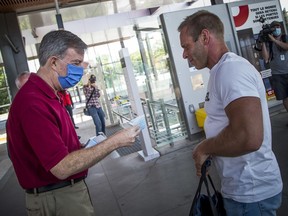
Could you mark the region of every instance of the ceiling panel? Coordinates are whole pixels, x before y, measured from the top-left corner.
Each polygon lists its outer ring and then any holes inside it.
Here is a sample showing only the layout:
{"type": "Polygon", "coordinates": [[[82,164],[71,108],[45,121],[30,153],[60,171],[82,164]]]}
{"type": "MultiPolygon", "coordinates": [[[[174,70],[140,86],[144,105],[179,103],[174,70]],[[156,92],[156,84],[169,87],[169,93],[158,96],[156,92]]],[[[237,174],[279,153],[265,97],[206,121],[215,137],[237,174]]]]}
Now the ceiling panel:
{"type": "MultiPolygon", "coordinates": [[[[55,7],[55,0],[1,0],[0,3],[0,13],[13,12],[22,13],[26,13],[34,11],[41,11],[49,9],[56,8],[55,7]]],[[[56,1],[57,3],[58,1],[58,5],[60,8],[69,7],[86,4],[96,3],[108,1],[109,0],[60,0],[56,1]]]]}
{"type": "MultiPolygon", "coordinates": [[[[102,16],[105,16],[132,11],[158,7],[174,3],[183,3],[188,1],[186,0],[164,0],[160,1],[150,0],[146,1],[142,0],[115,0],[111,1],[97,0],[84,0],[80,1],[76,0],[58,0],[59,8],[58,12],[60,12],[63,20],[63,22],[67,22],[102,16]]],[[[56,20],[55,15],[57,11],[56,10],[55,4],[54,0],[38,0],[42,5],[42,7],[46,6],[45,10],[43,9],[39,11],[28,12],[30,9],[26,9],[27,13],[20,13],[18,16],[19,23],[21,30],[37,28],[43,26],[56,25],[56,20]],[[47,2],[44,4],[41,2],[47,2]],[[52,7],[48,7],[49,4],[52,7]]],[[[35,0],[25,0],[26,1],[37,1],[35,0]]],[[[3,0],[8,2],[13,0],[3,0]]],[[[20,2],[24,0],[15,0],[20,2]]],[[[15,6],[15,10],[18,8],[15,6]]],[[[24,8],[21,10],[25,10],[24,8]]],[[[1,11],[1,5],[0,8],[1,11]]]]}
{"type": "Polygon", "coordinates": [[[122,12],[132,10],[147,9],[145,8],[155,7],[163,5],[178,3],[183,2],[189,2],[189,0],[157,0],[159,1],[153,0],[55,0],[0,0],[0,13],[13,12],[22,13],[27,13],[35,11],[41,11],[55,8],[55,2],[57,2],[60,9],[70,7],[89,4],[100,3],[108,3],[114,6],[110,9],[116,10],[117,8],[117,12],[122,12]]]}
{"type": "Polygon", "coordinates": [[[163,6],[179,3],[194,2],[198,0],[109,0],[35,0],[0,0],[0,13],[15,12],[18,14],[18,21],[23,35],[26,39],[27,45],[39,43],[43,34],[57,26],[56,20],[55,16],[57,12],[61,14],[65,29],[71,30],[71,31],[80,35],[87,44],[100,44],[111,41],[110,42],[121,39],[125,39],[136,36],[132,26],[136,25],[142,28],[147,26],[149,27],[158,28],[159,24],[154,16],[150,16],[151,12],[151,8],[157,8],[163,6]],[[76,22],[81,21],[84,25],[77,27],[76,22]],[[110,29],[106,28],[108,24],[110,29]],[[56,7],[56,3],[58,3],[58,7],[56,7]],[[121,25],[119,25],[119,21],[121,21],[121,25]],[[125,18],[128,14],[129,16],[125,18]]]}

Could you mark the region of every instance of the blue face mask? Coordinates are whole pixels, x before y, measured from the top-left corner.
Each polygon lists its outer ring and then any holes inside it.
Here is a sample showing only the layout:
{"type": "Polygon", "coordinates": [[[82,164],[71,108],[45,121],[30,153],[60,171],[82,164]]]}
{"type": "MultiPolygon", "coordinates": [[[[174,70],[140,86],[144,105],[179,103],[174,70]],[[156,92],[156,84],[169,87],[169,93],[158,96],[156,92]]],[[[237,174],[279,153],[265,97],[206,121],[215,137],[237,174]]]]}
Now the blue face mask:
{"type": "Polygon", "coordinates": [[[60,84],[63,89],[67,89],[76,85],[81,79],[83,75],[84,70],[83,67],[72,65],[74,64],[67,64],[67,75],[63,77],[64,76],[60,76],[59,75],[58,80],[60,84]]]}
{"type": "Polygon", "coordinates": [[[282,31],[281,33],[281,28],[277,28],[273,31],[273,35],[277,37],[281,35],[282,31]]]}

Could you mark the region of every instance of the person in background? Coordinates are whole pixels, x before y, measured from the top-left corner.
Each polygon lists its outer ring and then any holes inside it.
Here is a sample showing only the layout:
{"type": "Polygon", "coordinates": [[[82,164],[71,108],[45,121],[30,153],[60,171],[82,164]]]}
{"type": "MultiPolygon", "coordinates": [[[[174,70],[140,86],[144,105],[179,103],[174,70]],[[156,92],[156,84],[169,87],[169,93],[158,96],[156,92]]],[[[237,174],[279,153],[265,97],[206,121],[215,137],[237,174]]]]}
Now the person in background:
{"type": "MultiPolygon", "coordinates": [[[[281,23],[277,21],[273,21],[270,25],[270,28],[276,28],[272,33],[268,35],[270,41],[262,43],[262,55],[266,63],[269,63],[271,69],[272,77],[270,77],[272,89],[274,89],[275,95],[277,100],[282,100],[284,107],[288,113],[288,36],[282,32],[281,23]]],[[[288,126],[288,123],[285,125],[288,126]]]]}
{"type": "Polygon", "coordinates": [[[15,82],[17,88],[19,89],[26,83],[29,78],[30,74],[30,72],[26,71],[25,71],[21,73],[16,77],[15,82]]]}
{"type": "Polygon", "coordinates": [[[86,98],[86,102],[88,109],[89,112],[93,120],[94,124],[96,128],[96,136],[97,136],[102,133],[101,132],[105,134],[105,115],[103,110],[101,106],[99,98],[100,98],[100,91],[97,85],[96,84],[96,76],[92,74],[89,79],[87,84],[83,86],[83,90],[86,98]]]}
{"type": "Polygon", "coordinates": [[[11,105],[6,127],[8,148],[13,166],[20,185],[25,191],[27,216],[42,215],[51,216],[58,215],[65,216],[94,215],[94,210],[85,180],[89,168],[97,163],[117,148],[134,145],[135,138],[140,132],[139,126],[130,127],[122,130],[98,144],[88,148],[82,148],[67,110],[60,102],[57,92],[73,87],[81,80],[84,70],[82,66],[84,55],[87,45],[76,35],[67,30],[51,31],[44,36],[39,47],[39,57],[40,67],[37,73],[32,73],[25,85],[16,95],[11,105]]]}
{"type": "Polygon", "coordinates": [[[74,104],[70,93],[69,91],[64,89],[64,90],[58,92],[58,94],[60,98],[63,103],[63,104],[67,110],[70,116],[75,129],[77,129],[80,127],[76,126],[73,115],[74,104]]]}
{"type": "Polygon", "coordinates": [[[259,73],[249,61],[229,51],[224,39],[224,25],[217,15],[202,9],[188,17],[177,27],[180,34],[180,43],[183,50],[183,58],[188,60],[199,70],[206,67],[210,69],[210,73],[204,107],[207,115],[204,125],[206,139],[199,143],[193,150],[193,157],[198,176],[201,176],[201,166],[208,158],[212,158],[221,180],[221,191],[224,198],[224,206],[228,216],[247,216],[276,215],[276,211],[281,204],[283,186],[279,167],[272,149],[271,126],[264,84],[259,73]]]}

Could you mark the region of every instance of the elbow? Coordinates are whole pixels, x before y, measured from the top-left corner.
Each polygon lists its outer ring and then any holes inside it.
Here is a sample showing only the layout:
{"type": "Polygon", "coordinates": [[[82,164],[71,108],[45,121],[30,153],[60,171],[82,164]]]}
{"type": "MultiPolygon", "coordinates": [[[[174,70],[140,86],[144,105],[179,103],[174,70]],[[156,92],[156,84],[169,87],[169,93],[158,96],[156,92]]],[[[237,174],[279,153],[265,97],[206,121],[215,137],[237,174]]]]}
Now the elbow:
{"type": "Polygon", "coordinates": [[[263,141],[263,136],[256,137],[254,136],[255,137],[250,137],[250,139],[247,139],[246,146],[246,150],[249,154],[249,152],[254,152],[258,150],[259,150],[262,145],[263,141]]]}
{"type": "Polygon", "coordinates": [[[70,175],[60,168],[56,166],[51,169],[50,171],[54,176],[60,180],[64,180],[68,178],[70,175]]]}
{"type": "Polygon", "coordinates": [[[60,180],[64,180],[68,178],[70,176],[61,174],[59,175],[53,175],[60,180]]]}

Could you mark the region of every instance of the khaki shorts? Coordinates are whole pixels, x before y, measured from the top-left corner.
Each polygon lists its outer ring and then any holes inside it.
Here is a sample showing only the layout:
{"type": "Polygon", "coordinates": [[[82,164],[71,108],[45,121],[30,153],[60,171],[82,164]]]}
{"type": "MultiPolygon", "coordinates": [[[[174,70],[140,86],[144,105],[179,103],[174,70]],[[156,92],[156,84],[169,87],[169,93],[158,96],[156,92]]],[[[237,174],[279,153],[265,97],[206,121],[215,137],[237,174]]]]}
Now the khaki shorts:
{"type": "Polygon", "coordinates": [[[38,194],[30,194],[26,193],[26,208],[28,216],[59,216],[90,216],[94,215],[94,208],[93,208],[88,189],[84,180],[81,181],[73,185],[50,191],[38,194]]]}

